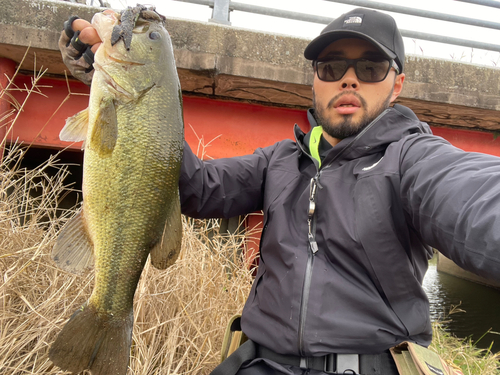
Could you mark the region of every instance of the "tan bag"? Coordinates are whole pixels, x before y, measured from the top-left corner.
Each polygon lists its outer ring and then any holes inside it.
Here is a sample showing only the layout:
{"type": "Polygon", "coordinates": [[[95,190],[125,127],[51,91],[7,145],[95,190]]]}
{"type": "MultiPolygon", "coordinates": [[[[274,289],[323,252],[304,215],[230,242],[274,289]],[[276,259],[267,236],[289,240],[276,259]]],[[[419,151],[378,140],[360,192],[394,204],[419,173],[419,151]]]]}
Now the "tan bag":
{"type": "Polygon", "coordinates": [[[221,363],[244,343],[248,339],[246,335],[241,331],[241,324],[240,326],[241,319],[241,315],[234,315],[230,320],[227,326],[225,334],[223,341],[221,352],[221,363]]]}
{"type": "Polygon", "coordinates": [[[390,350],[396,364],[399,374],[404,375],[463,375],[462,371],[456,367],[445,362],[438,354],[431,350],[414,343],[407,342],[403,342],[390,350]]]}

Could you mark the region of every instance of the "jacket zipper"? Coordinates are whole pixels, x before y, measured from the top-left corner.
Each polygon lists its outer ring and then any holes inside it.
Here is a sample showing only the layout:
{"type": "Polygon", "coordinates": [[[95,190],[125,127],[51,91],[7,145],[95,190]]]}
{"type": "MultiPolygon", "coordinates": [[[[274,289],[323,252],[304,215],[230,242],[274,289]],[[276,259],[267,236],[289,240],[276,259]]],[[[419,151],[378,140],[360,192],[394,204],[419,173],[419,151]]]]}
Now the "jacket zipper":
{"type": "Polygon", "coordinates": [[[388,108],[378,116],[335,156],[327,165],[320,169],[318,162],[303,150],[301,143],[296,140],[296,143],[302,151],[311,158],[317,169],[316,175],[310,180],[310,190],[308,216],[308,239],[309,245],[308,258],[305,272],[299,316],[298,338],[299,350],[300,355],[304,357],[305,353],[304,331],[307,313],[308,302],[310,293],[312,273],[315,255],[319,249],[316,240],[316,217],[315,213],[316,205],[316,196],[318,187],[322,188],[319,180],[322,172],[329,167],[336,160],[371,128],[376,124],[381,117],[385,115],[388,110],[388,108]]]}
{"type": "Polygon", "coordinates": [[[315,202],[318,185],[317,180],[319,176],[319,172],[310,180],[310,190],[308,216],[308,234],[309,248],[304,280],[302,291],[302,295],[299,318],[299,326],[298,330],[299,338],[299,353],[304,357],[305,351],[304,337],[305,319],[306,321],[308,303],[310,292],[312,273],[315,255],[319,249],[315,239],[316,229],[315,212],[316,204],[315,202]]]}

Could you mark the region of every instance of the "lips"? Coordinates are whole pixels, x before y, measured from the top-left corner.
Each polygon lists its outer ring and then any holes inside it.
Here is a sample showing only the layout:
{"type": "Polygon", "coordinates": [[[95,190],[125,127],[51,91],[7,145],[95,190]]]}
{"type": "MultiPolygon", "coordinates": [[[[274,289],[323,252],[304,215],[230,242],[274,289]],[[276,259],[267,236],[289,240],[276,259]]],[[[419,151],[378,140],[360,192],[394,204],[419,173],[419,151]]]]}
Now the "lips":
{"type": "Polygon", "coordinates": [[[360,101],[356,96],[352,95],[345,95],[341,97],[334,103],[333,107],[335,108],[342,107],[358,107],[358,108],[362,105],[360,101]]]}
{"type": "Polygon", "coordinates": [[[335,101],[333,106],[338,113],[342,115],[348,115],[353,114],[359,110],[361,106],[361,102],[356,96],[352,95],[344,95],[335,101]]]}

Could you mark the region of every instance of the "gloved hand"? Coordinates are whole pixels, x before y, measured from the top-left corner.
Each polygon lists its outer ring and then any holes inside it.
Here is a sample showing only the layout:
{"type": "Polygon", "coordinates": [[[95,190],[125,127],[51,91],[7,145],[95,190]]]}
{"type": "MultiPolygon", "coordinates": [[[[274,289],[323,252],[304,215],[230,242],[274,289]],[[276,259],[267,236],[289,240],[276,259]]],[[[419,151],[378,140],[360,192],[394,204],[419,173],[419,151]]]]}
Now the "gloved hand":
{"type": "Polygon", "coordinates": [[[90,86],[93,76],[93,71],[94,53],[99,46],[100,40],[95,30],[88,21],[83,20],[76,16],[71,16],[64,24],[64,28],[60,35],[59,44],[59,48],[62,55],[63,61],[73,76],[90,86]]]}

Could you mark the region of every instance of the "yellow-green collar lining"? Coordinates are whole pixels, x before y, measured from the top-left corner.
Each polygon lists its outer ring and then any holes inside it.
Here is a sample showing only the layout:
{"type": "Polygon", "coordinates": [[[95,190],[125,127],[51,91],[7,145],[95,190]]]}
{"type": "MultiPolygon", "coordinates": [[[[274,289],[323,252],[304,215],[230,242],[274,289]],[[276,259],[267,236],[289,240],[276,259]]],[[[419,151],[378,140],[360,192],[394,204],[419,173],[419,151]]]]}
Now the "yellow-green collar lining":
{"type": "Polygon", "coordinates": [[[309,147],[310,153],[313,158],[318,161],[319,165],[320,168],[321,166],[321,159],[319,153],[319,146],[323,130],[321,126],[318,125],[311,130],[311,134],[309,143],[309,147]]]}

